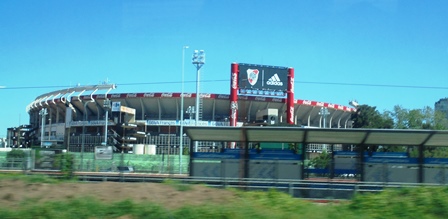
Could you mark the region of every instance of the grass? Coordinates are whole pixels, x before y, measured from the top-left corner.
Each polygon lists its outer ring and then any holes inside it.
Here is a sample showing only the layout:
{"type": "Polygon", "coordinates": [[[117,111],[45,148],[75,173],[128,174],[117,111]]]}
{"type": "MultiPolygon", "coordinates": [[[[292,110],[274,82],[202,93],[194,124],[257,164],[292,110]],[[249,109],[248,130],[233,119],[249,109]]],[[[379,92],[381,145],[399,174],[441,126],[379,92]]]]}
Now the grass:
{"type": "Polygon", "coordinates": [[[172,179],[167,179],[163,181],[163,184],[168,185],[174,188],[178,191],[188,191],[192,189],[192,185],[183,183],[179,181],[176,181],[172,179]]]}
{"type": "Polygon", "coordinates": [[[5,179],[20,180],[21,180],[28,183],[60,183],[61,181],[57,179],[52,178],[45,175],[35,174],[29,175],[25,175],[22,173],[7,173],[1,174],[0,172],[0,181],[5,179]]]}
{"type": "MultiPolygon", "coordinates": [[[[8,209],[0,207],[0,219],[29,218],[123,218],[129,219],[148,218],[180,218],[185,219],[218,218],[241,219],[245,218],[260,219],[282,218],[286,219],[298,218],[319,219],[324,218],[337,219],[342,218],[347,219],[364,218],[368,219],[395,218],[414,218],[425,219],[448,218],[448,187],[417,187],[386,190],[381,193],[358,195],[348,202],[330,203],[324,205],[312,203],[304,200],[293,198],[286,194],[273,189],[265,192],[257,191],[244,191],[232,189],[236,197],[230,202],[219,204],[210,203],[198,206],[186,205],[176,209],[168,209],[155,203],[145,202],[147,203],[135,202],[131,200],[123,200],[112,203],[106,203],[91,197],[79,198],[73,198],[66,201],[36,202],[30,200],[23,202],[18,209],[8,209]]],[[[44,176],[0,175],[0,179],[13,178],[30,182],[38,182],[53,183],[58,181],[44,176]]],[[[166,180],[164,184],[172,186],[179,191],[190,191],[191,186],[178,181],[166,180]]],[[[3,198],[8,199],[10,195],[14,195],[13,191],[9,194],[4,194],[3,198]]]]}

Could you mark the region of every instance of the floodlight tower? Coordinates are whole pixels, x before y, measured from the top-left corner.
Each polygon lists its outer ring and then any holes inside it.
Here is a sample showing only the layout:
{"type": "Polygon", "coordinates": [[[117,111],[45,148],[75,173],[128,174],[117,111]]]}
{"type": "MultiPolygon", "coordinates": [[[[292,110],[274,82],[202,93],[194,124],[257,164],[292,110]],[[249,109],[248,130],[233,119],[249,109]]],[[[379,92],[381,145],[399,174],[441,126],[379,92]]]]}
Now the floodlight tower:
{"type": "Polygon", "coordinates": [[[196,89],[196,109],[195,120],[196,124],[195,124],[197,127],[199,120],[199,116],[200,110],[199,106],[200,88],[200,69],[205,63],[205,54],[204,50],[194,50],[194,52],[192,58],[192,63],[196,68],[197,72],[196,89]]]}
{"type": "MultiPolygon", "coordinates": [[[[200,69],[205,63],[205,54],[204,50],[194,50],[194,52],[192,58],[192,63],[196,68],[197,72],[196,89],[196,105],[195,122],[195,126],[198,126],[199,122],[199,112],[200,114],[202,110],[199,108],[200,94],[199,88],[200,86],[200,69]]],[[[195,152],[197,152],[197,140],[195,143],[195,152]]]]}

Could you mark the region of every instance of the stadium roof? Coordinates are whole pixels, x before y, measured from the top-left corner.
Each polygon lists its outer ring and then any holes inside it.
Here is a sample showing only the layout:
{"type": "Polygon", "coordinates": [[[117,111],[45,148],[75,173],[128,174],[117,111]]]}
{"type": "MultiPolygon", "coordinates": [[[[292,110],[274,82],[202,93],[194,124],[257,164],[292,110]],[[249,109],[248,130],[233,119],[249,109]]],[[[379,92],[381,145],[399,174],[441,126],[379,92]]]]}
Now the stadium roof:
{"type": "Polygon", "coordinates": [[[342,129],[286,127],[185,127],[186,134],[194,141],[217,141],[240,142],[271,142],[302,143],[341,144],[372,145],[390,145],[415,146],[419,145],[426,146],[448,146],[448,131],[424,130],[408,130],[386,129],[342,129]]]}
{"type": "MultiPolygon", "coordinates": [[[[54,108],[54,112],[59,112],[61,118],[65,118],[65,101],[70,103],[75,111],[79,115],[87,113],[92,118],[101,118],[105,112],[104,105],[104,101],[106,97],[113,102],[121,102],[121,105],[136,109],[136,120],[146,119],[163,120],[169,119],[174,120],[178,120],[180,116],[180,112],[185,112],[189,106],[195,106],[196,93],[183,93],[184,109],[180,110],[181,102],[181,93],[120,93],[98,94],[93,91],[97,88],[92,86],[93,90],[89,90],[90,94],[83,93],[84,89],[80,90],[70,90],[70,92],[65,93],[61,91],[57,91],[40,96],[30,103],[27,109],[28,112],[37,114],[42,108],[54,108]],[[96,100],[84,106],[85,101],[91,101],[96,100]]],[[[323,102],[297,99],[294,102],[295,118],[296,124],[308,126],[320,127],[323,123],[323,115],[319,112],[323,108],[327,108],[329,115],[326,117],[329,128],[351,127],[350,119],[351,115],[356,109],[351,107],[323,102]]],[[[254,96],[238,96],[238,111],[239,121],[253,121],[258,111],[266,109],[278,109],[279,117],[286,113],[286,108],[285,98],[254,96]]],[[[219,94],[201,93],[203,121],[224,121],[229,117],[230,109],[230,100],[228,94],[219,94]]],[[[81,116],[78,118],[85,118],[81,116]]]]}

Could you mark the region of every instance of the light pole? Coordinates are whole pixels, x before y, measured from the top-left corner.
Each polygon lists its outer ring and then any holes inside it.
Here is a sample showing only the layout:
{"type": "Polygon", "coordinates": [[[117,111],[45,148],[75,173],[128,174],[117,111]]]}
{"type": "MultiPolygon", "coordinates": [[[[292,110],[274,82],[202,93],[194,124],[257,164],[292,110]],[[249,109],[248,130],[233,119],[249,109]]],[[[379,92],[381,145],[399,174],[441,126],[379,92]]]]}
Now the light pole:
{"type": "Polygon", "coordinates": [[[323,128],[326,128],[326,119],[327,115],[331,114],[329,113],[327,108],[325,107],[324,107],[322,108],[321,109],[319,113],[319,115],[323,116],[323,128]]]}
{"type": "Polygon", "coordinates": [[[106,95],[106,99],[104,101],[103,105],[105,112],[106,110],[105,117],[105,128],[104,143],[103,141],[102,145],[107,146],[107,141],[108,125],[108,112],[111,107],[110,102],[109,98],[108,100],[106,95]]]}
{"type": "Polygon", "coordinates": [[[185,50],[189,48],[188,46],[183,46],[182,51],[182,62],[181,89],[181,96],[180,123],[180,137],[179,144],[180,142],[179,151],[179,174],[182,174],[182,164],[183,146],[183,125],[184,119],[183,114],[184,114],[183,110],[184,106],[184,66],[185,50]]]}
{"type": "MultiPolygon", "coordinates": [[[[329,113],[327,108],[325,107],[324,107],[322,108],[321,109],[319,113],[319,115],[323,116],[323,128],[326,128],[326,119],[327,115],[331,114],[329,113]]],[[[323,144],[323,150],[327,150],[326,144],[323,144]]]]}
{"type": "Polygon", "coordinates": [[[88,101],[84,103],[84,120],[82,124],[83,124],[82,129],[81,152],[81,164],[80,168],[82,172],[83,170],[84,152],[85,150],[85,138],[86,126],[85,128],[87,121],[87,104],[91,101],[88,101]]]}
{"type": "Polygon", "coordinates": [[[42,122],[41,129],[41,148],[43,148],[44,144],[43,145],[44,139],[44,134],[45,122],[45,118],[47,114],[47,110],[48,109],[44,108],[40,110],[39,114],[41,117],[41,124],[42,122]]]}
{"type": "Polygon", "coordinates": [[[195,107],[193,106],[188,106],[187,111],[186,109],[186,113],[190,114],[189,115],[189,121],[190,119],[189,123],[191,123],[193,113],[194,115],[195,113],[195,107]]]}
{"type": "MultiPolygon", "coordinates": [[[[196,107],[195,122],[195,126],[198,126],[199,122],[199,114],[201,110],[199,107],[200,95],[200,69],[205,63],[205,54],[204,50],[194,50],[194,52],[192,58],[192,64],[195,65],[197,71],[196,90],[196,107]]],[[[198,144],[196,140],[195,145],[195,152],[197,152],[197,148],[198,144]]]]}

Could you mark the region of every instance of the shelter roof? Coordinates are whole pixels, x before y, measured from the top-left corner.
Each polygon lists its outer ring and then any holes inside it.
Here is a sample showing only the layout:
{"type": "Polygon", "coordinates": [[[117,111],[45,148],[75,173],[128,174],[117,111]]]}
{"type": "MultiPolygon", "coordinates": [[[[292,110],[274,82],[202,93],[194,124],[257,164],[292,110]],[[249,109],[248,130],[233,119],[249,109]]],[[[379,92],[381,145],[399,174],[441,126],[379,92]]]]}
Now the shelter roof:
{"type": "Polygon", "coordinates": [[[399,145],[410,146],[414,145],[433,146],[448,146],[448,131],[432,130],[372,129],[340,129],[318,128],[285,127],[271,126],[263,127],[249,126],[244,127],[185,127],[186,134],[194,141],[217,141],[240,142],[270,142],[301,143],[339,144],[394,145],[399,145]]]}

